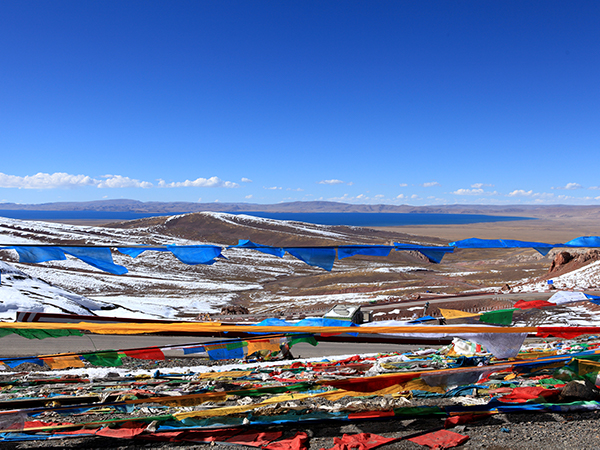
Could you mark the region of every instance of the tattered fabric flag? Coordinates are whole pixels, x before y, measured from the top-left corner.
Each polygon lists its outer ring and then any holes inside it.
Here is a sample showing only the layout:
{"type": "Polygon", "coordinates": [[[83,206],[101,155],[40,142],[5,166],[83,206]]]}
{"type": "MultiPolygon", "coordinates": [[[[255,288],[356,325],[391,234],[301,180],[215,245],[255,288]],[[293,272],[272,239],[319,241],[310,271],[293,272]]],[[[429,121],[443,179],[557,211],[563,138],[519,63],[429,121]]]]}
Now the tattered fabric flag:
{"type": "Polygon", "coordinates": [[[587,378],[591,381],[595,383],[597,377],[600,370],[600,362],[585,360],[581,359],[577,359],[578,375],[587,378]]]}
{"type": "Polygon", "coordinates": [[[16,334],[28,339],[36,339],[55,338],[67,336],[81,336],[84,334],[79,330],[59,330],[47,329],[49,330],[33,329],[29,330],[25,329],[12,329],[8,328],[6,329],[2,328],[4,329],[0,329],[0,338],[4,337],[9,334],[16,334]]]}
{"type": "Polygon", "coordinates": [[[298,343],[303,342],[308,343],[313,346],[317,346],[318,342],[314,336],[315,335],[306,335],[304,336],[292,336],[288,337],[288,343],[290,347],[298,343]]]}
{"type": "Polygon", "coordinates": [[[472,334],[458,334],[457,337],[466,340],[475,342],[483,346],[498,359],[503,359],[516,357],[520,350],[528,333],[507,333],[503,334],[485,333],[474,333],[472,334]]]}
{"type": "Polygon", "coordinates": [[[434,449],[446,449],[455,447],[463,444],[469,439],[469,435],[463,435],[444,429],[438,431],[407,439],[410,441],[434,449]]]}
{"type": "Polygon", "coordinates": [[[596,334],[600,332],[599,327],[574,326],[572,327],[550,326],[538,326],[537,329],[537,337],[546,337],[550,336],[563,338],[566,339],[572,339],[582,335],[589,334],[596,334]]]}
{"type": "Polygon", "coordinates": [[[113,367],[122,365],[121,355],[116,351],[106,351],[100,352],[80,355],[87,361],[94,365],[106,367],[113,367]]]}
{"type": "Polygon", "coordinates": [[[548,302],[556,305],[560,305],[568,303],[583,301],[587,301],[588,297],[582,292],[574,292],[558,291],[548,299],[548,302]]]}
{"type": "Polygon", "coordinates": [[[556,396],[562,391],[559,389],[549,389],[538,386],[524,386],[514,388],[512,392],[501,397],[499,397],[499,401],[504,402],[509,402],[522,403],[531,400],[540,399],[544,402],[548,399],[556,396]]]}
{"type": "Polygon", "coordinates": [[[332,270],[336,256],[336,252],[335,248],[318,248],[314,247],[310,248],[298,247],[286,247],[283,249],[293,256],[309,265],[320,267],[328,271],[332,270]]]}
{"type": "Polygon", "coordinates": [[[214,263],[216,257],[224,257],[221,253],[222,248],[217,246],[209,245],[181,246],[171,245],[167,245],[167,249],[178,259],[182,262],[189,265],[195,265],[199,264],[210,265],[214,263]]]}
{"type": "Polygon", "coordinates": [[[370,377],[361,377],[338,380],[322,380],[317,382],[321,384],[330,386],[347,391],[369,392],[378,391],[393,385],[405,383],[422,375],[420,372],[407,372],[405,373],[401,373],[387,374],[370,377]]]}
{"type": "Polygon", "coordinates": [[[480,316],[480,313],[470,313],[458,310],[448,309],[439,308],[439,310],[443,317],[448,320],[450,319],[461,318],[480,316]]]}
{"type": "Polygon", "coordinates": [[[511,325],[513,318],[513,312],[517,309],[514,308],[510,309],[505,309],[501,310],[491,311],[481,314],[480,319],[479,317],[480,322],[493,324],[500,325],[511,325]]]}
{"type": "Polygon", "coordinates": [[[0,429],[5,431],[9,430],[14,431],[19,431],[24,429],[27,417],[27,413],[20,411],[12,413],[7,413],[0,415],[0,429]]]}
{"type": "Polygon", "coordinates": [[[120,427],[116,428],[111,428],[107,426],[94,433],[98,436],[110,437],[115,438],[133,438],[138,435],[142,433],[148,425],[144,422],[129,421],[122,423],[120,427]]]}
{"type": "Polygon", "coordinates": [[[255,339],[247,341],[247,354],[251,356],[254,352],[265,350],[271,352],[279,351],[280,349],[281,341],[280,337],[275,339],[267,339],[257,340],[255,339]]]}
{"type": "Polygon", "coordinates": [[[151,347],[153,348],[149,348],[130,350],[124,350],[123,352],[126,356],[138,359],[151,360],[164,360],[165,356],[162,350],[156,347],[151,347]]]}
{"type": "Polygon", "coordinates": [[[297,432],[292,438],[284,439],[271,443],[264,447],[265,450],[304,450],[308,448],[308,443],[309,439],[307,433],[303,432],[297,432]]]}
{"type": "Polygon", "coordinates": [[[403,438],[387,438],[379,435],[368,433],[359,433],[361,434],[351,435],[344,434],[342,438],[334,437],[334,446],[326,450],[344,450],[351,449],[370,450],[388,443],[395,442],[400,440],[403,438]]]}
{"type": "Polygon", "coordinates": [[[80,368],[84,367],[84,363],[79,356],[73,355],[68,356],[63,356],[43,357],[40,358],[52,369],[80,368]]]}
{"type": "Polygon", "coordinates": [[[280,431],[254,431],[248,430],[247,432],[235,435],[222,442],[232,445],[243,445],[262,448],[272,442],[281,437],[283,433],[280,431]]]}
{"type": "Polygon", "coordinates": [[[556,304],[548,302],[549,301],[543,300],[535,300],[531,301],[519,300],[514,306],[515,308],[522,309],[530,309],[534,308],[538,309],[551,306],[556,306],[556,304]]]}
{"type": "Polygon", "coordinates": [[[228,344],[206,345],[205,347],[210,359],[212,360],[233,359],[239,359],[244,357],[245,353],[243,343],[239,343],[242,345],[236,346],[232,344],[228,344]]]}
{"type": "Polygon", "coordinates": [[[198,353],[202,353],[206,351],[204,344],[199,346],[189,347],[184,347],[183,350],[185,355],[189,354],[198,353]]]}

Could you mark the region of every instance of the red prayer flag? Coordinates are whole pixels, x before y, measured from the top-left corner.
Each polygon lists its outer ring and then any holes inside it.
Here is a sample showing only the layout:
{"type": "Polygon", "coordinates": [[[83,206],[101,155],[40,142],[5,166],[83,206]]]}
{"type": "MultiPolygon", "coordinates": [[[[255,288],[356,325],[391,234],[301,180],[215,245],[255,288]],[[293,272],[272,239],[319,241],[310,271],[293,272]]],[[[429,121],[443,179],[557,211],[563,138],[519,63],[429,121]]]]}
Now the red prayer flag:
{"type": "Polygon", "coordinates": [[[155,347],[149,348],[133,350],[126,350],[122,352],[127,356],[138,359],[153,360],[164,360],[165,356],[161,349],[155,347]]]}
{"type": "Polygon", "coordinates": [[[445,449],[455,447],[464,443],[469,439],[469,435],[463,435],[443,429],[432,433],[428,433],[423,435],[407,439],[417,444],[427,446],[433,449],[445,449]]]}
{"type": "Polygon", "coordinates": [[[304,450],[308,449],[308,435],[304,432],[297,432],[295,436],[291,438],[273,442],[264,447],[264,449],[269,450],[304,450]]]}
{"type": "Polygon", "coordinates": [[[334,438],[334,446],[326,450],[341,450],[354,449],[367,450],[375,448],[388,443],[401,440],[403,438],[388,438],[378,435],[367,433],[361,433],[354,435],[348,435],[344,434],[342,438],[334,438]]]}

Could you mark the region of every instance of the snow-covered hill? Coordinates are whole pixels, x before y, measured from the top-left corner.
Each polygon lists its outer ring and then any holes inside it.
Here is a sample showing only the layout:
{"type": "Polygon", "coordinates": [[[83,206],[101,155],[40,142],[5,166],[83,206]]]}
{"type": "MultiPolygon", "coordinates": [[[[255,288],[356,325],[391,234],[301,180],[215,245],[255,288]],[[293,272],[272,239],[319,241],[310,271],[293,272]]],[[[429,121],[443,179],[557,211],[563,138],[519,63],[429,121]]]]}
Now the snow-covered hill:
{"type": "Polygon", "coordinates": [[[29,275],[4,262],[0,261],[0,320],[15,320],[17,311],[84,314],[92,314],[108,306],[104,303],[92,300],[80,295],[74,294],[29,275]]]}
{"type": "MultiPolygon", "coordinates": [[[[20,264],[15,250],[0,250],[3,278],[0,288],[0,318],[13,320],[15,310],[77,313],[127,317],[195,319],[200,313],[214,313],[230,303],[243,303],[253,312],[270,314],[291,313],[309,314],[340,303],[352,304],[412,298],[427,291],[438,294],[494,290],[508,284],[512,286],[523,284],[523,290],[543,290],[548,286],[530,281],[544,274],[550,261],[531,257],[504,259],[505,253],[499,253],[496,260],[476,259],[464,252],[444,258],[443,264],[434,265],[418,255],[407,252],[392,252],[389,257],[353,257],[337,261],[331,273],[311,266],[287,254],[282,258],[247,249],[225,249],[239,239],[249,239],[265,245],[307,245],[388,244],[393,241],[428,244],[441,242],[431,239],[354,227],[336,227],[258,218],[248,216],[207,212],[132,221],[108,227],[93,227],[0,218],[0,247],[15,244],[92,244],[112,247],[115,263],[127,267],[130,272],[124,275],[114,275],[100,271],[74,258],[37,264],[20,264]],[[227,259],[218,259],[216,264],[189,266],[176,259],[171,253],[147,251],[135,258],[119,253],[115,247],[127,245],[163,245],[167,244],[186,245],[211,244],[222,246],[227,259]]],[[[600,265],[590,266],[554,280],[558,288],[586,288],[600,285],[600,265]]]]}

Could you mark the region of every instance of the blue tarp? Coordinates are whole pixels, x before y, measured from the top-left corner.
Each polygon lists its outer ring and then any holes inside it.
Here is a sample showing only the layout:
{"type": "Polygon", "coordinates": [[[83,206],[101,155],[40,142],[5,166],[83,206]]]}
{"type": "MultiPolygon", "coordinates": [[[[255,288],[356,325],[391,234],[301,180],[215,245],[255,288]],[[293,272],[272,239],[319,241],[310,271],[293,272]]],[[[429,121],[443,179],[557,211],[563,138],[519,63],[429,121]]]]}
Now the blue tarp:
{"type": "Polygon", "coordinates": [[[66,253],[73,256],[92,266],[109,273],[120,275],[127,273],[128,271],[125,267],[118,265],[113,262],[111,251],[109,247],[66,247],[61,249],[66,253]]]}
{"type": "Polygon", "coordinates": [[[543,255],[545,255],[553,248],[561,245],[557,245],[538,242],[522,241],[516,240],[488,239],[471,238],[449,243],[448,245],[456,248],[463,249],[471,248],[471,249],[494,248],[532,248],[534,249],[543,255]]]}
{"type": "Polygon", "coordinates": [[[41,366],[45,365],[42,359],[35,357],[31,357],[33,358],[3,359],[1,360],[2,362],[11,368],[15,368],[24,363],[32,363],[41,366]]]}
{"type": "Polygon", "coordinates": [[[310,247],[306,248],[302,247],[283,247],[287,252],[296,258],[301,260],[310,265],[320,267],[328,271],[331,271],[336,257],[336,250],[332,247],[310,247]]]}
{"type": "MultiPolygon", "coordinates": [[[[356,245],[317,247],[273,247],[255,243],[248,240],[239,240],[238,244],[227,248],[249,248],[279,257],[283,256],[286,251],[291,255],[307,264],[331,271],[337,254],[338,260],[355,255],[388,256],[392,247],[384,245],[356,245]]],[[[600,236],[587,236],[574,239],[564,244],[557,244],[512,240],[473,238],[452,242],[447,247],[439,246],[426,246],[402,243],[394,243],[393,248],[397,251],[417,251],[423,254],[432,262],[439,263],[445,254],[453,252],[455,248],[461,249],[502,248],[532,248],[545,255],[554,247],[600,247],[600,236]]],[[[71,255],[101,270],[115,274],[126,274],[128,269],[113,262],[110,247],[95,246],[74,247],[19,245],[0,247],[0,249],[14,249],[18,253],[20,263],[39,263],[49,261],[66,259],[65,253],[71,255]]],[[[185,264],[213,264],[216,258],[224,258],[221,247],[212,245],[204,245],[184,246],[168,245],[166,246],[145,246],[118,247],[118,251],[135,258],[146,250],[170,252],[185,264]]]]}
{"type": "Polygon", "coordinates": [[[65,254],[71,255],[90,265],[103,271],[119,275],[124,274],[128,272],[125,267],[118,265],[113,262],[111,251],[109,247],[58,247],[36,246],[15,246],[10,248],[16,250],[19,256],[19,261],[23,263],[37,263],[55,260],[66,260],[65,254]]]}
{"type": "Polygon", "coordinates": [[[222,257],[221,251],[221,247],[210,245],[184,246],[167,245],[168,251],[172,252],[174,256],[184,263],[186,264],[193,265],[202,264],[209,265],[214,263],[216,257],[222,257]]]}
{"type": "Polygon", "coordinates": [[[239,240],[237,245],[230,246],[227,248],[243,248],[254,249],[261,252],[282,258],[284,256],[285,252],[283,248],[267,246],[261,244],[257,244],[248,240],[239,240]]]}
{"type": "Polygon", "coordinates": [[[586,236],[582,237],[579,237],[565,243],[564,246],[573,247],[600,247],[600,237],[596,236],[586,236]]]}
{"type": "Polygon", "coordinates": [[[24,263],[38,263],[55,260],[65,260],[66,257],[63,251],[57,247],[15,246],[16,247],[9,247],[16,250],[19,256],[19,262],[24,263]]]}
{"type": "Polygon", "coordinates": [[[288,322],[282,319],[276,318],[270,318],[262,321],[255,326],[287,326],[285,327],[294,326],[316,326],[320,327],[325,326],[340,327],[350,326],[355,326],[357,325],[349,321],[343,320],[332,319],[324,318],[307,318],[303,319],[298,322],[294,323],[288,322]]]}
{"type": "Polygon", "coordinates": [[[394,243],[394,247],[396,251],[417,251],[421,253],[427,257],[431,262],[440,263],[446,253],[452,253],[455,249],[452,247],[422,246],[420,245],[400,243],[394,243]]]}
{"type": "Polygon", "coordinates": [[[121,253],[125,254],[133,258],[135,258],[145,251],[147,250],[163,252],[168,252],[169,250],[165,247],[147,247],[143,248],[137,247],[118,247],[117,250],[121,253]]]}
{"type": "Polygon", "coordinates": [[[379,246],[375,245],[371,246],[347,245],[349,246],[339,246],[337,254],[339,259],[341,259],[357,255],[378,256],[387,257],[391,251],[393,247],[389,246],[379,246]]]}

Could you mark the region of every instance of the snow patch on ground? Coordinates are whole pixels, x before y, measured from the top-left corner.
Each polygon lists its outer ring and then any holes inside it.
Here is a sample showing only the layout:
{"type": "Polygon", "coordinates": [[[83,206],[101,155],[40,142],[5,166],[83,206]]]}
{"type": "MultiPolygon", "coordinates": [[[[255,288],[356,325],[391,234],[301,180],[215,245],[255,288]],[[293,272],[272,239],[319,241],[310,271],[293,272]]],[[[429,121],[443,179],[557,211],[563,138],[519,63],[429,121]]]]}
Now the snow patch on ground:
{"type": "MultiPolygon", "coordinates": [[[[596,261],[588,265],[579,269],[557,277],[552,278],[554,287],[560,290],[589,289],[600,287],[600,261],[596,261]]],[[[528,282],[526,279],[523,285],[515,286],[514,290],[518,292],[532,292],[547,291],[549,286],[546,280],[542,281],[528,282]]]]}

